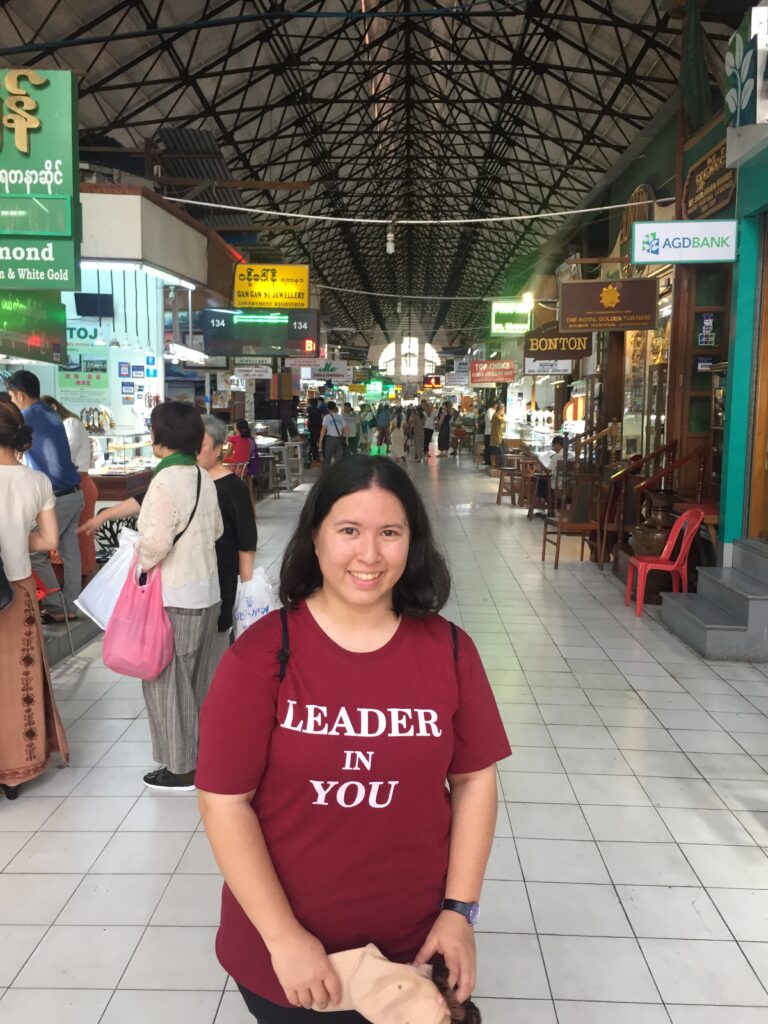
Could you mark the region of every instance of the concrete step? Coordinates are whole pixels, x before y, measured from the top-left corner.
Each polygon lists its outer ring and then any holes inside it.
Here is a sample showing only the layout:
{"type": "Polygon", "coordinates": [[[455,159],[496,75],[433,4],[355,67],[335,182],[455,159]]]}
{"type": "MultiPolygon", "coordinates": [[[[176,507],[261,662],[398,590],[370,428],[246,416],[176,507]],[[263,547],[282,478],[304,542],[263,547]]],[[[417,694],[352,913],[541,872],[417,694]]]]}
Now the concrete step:
{"type": "Polygon", "coordinates": [[[734,542],[732,559],[733,567],[755,578],[768,586],[768,542],[756,540],[741,539],[734,542]]]}
{"type": "Polygon", "coordinates": [[[747,627],[734,616],[698,594],[664,594],[662,598],[661,619],[668,628],[698,653],[713,660],[746,660],[739,653],[747,640],[747,627]]]}
{"type": "MultiPolygon", "coordinates": [[[[53,666],[71,655],[65,624],[61,624],[47,624],[43,626],[43,634],[49,665],[53,666]]],[[[75,652],[98,636],[102,635],[102,631],[90,618],[83,617],[70,621],[70,629],[75,652]]]]}
{"type": "Polygon", "coordinates": [[[768,625],[768,584],[740,569],[703,567],[698,570],[697,592],[703,598],[729,613],[745,626],[752,627],[762,624],[768,625]]]}

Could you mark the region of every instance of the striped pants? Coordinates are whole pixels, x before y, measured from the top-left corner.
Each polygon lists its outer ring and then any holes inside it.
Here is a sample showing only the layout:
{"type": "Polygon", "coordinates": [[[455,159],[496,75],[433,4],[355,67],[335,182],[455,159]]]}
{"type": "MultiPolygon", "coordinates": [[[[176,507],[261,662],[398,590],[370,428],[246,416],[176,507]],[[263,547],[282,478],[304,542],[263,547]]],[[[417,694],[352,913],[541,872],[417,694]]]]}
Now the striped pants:
{"type": "Polygon", "coordinates": [[[198,741],[198,715],[200,707],[207,694],[215,667],[214,644],[220,602],[208,608],[198,609],[165,608],[173,628],[174,642],[174,656],[164,671],[155,680],[143,680],[142,686],[149,719],[154,759],[175,774],[184,774],[196,769],[198,741]]]}

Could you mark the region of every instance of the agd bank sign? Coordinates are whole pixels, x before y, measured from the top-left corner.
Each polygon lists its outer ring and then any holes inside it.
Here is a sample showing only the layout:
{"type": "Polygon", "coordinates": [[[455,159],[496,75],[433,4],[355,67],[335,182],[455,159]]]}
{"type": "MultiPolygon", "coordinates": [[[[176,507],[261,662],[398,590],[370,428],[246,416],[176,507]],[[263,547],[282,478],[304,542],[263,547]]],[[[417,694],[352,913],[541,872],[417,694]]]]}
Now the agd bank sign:
{"type": "Polygon", "coordinates": [[[635,222],[632,229],[631,263],[636,264],[664,264],[722,262],[734,262],[737,257],[737,220],[702,220],[701,221],[635,222]]]}

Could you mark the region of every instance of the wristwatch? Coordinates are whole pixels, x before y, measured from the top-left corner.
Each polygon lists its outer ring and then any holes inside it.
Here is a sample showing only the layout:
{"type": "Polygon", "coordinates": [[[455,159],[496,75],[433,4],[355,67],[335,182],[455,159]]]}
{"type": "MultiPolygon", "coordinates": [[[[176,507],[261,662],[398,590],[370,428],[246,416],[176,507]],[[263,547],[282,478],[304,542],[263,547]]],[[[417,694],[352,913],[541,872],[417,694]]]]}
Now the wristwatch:
{"type": "Polygon", "coordinates": [[[480,905],[476,902],[465,902],[449,899],[444,899],[442,903],[441,910],[449,910],[454,911],[462,915],[473,928],[478,922],[480,905]]]}

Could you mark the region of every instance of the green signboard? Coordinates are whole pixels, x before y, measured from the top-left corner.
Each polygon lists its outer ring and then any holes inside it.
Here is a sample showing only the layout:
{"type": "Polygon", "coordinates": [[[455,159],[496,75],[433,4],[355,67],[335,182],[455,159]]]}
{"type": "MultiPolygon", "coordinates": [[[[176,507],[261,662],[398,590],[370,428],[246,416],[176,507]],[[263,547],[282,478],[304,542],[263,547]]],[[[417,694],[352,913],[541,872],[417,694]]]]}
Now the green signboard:
{"type": "Polygon", "coordinates": [[[59,292],[7,293],[0,292],[0,352],[11,357],[61,364],[66,360],[67,353],[66,312],[59,292]]]}
{"type": "Polygon", "coordinates": [[[79,162],[76,111],[76,88],[71,72],[36,69],[0,69],[0,291],[78,290],[80,286],[79,262],[81,230],[79,203],[79,162]]]}

